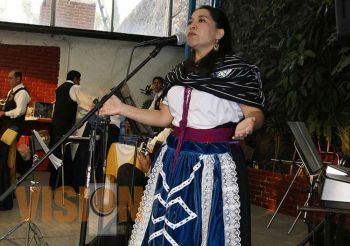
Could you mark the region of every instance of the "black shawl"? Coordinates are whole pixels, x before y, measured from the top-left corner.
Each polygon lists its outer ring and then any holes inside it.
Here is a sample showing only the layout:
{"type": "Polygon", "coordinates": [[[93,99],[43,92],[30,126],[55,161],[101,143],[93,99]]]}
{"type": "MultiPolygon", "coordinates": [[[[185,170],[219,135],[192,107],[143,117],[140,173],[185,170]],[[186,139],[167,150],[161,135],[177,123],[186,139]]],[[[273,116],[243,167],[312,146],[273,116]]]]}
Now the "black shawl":
{"type": "Polygon", "coordinates": [[[262,90],[262,86],[260,74],[260,70],[255,65],[251,65],[247,63],[241,58],[235,55],[226,55],[223,57],[212,57],[213,61],[208,61],[214,65],[211,73],[201,71],[202,63],[196,64],[189,62],[189,59],[176,66],[173,70],[166,75],[165,80],[165,86],[164,95],[166,95],[169,89],[173,86],[178,85],[191,87],[200,91],[206,92],[218,97],[242,104],[263,109],[265,105],[265,98],[262,90]]]}

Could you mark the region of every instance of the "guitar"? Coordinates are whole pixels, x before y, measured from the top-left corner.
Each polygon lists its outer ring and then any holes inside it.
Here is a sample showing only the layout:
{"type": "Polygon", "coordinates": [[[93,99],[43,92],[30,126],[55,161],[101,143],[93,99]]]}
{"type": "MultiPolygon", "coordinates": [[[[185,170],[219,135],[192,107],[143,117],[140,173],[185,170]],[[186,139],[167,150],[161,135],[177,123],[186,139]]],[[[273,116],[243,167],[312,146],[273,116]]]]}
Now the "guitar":
{"type": "Polygon", "coordinates": [[[147,146],[149,139],[148,137],[142,137],[140,141],[141,141],[140,144],[140,150],[139,152],[146,156],[149,154],[149,150],[148,150],[147,146]]]}

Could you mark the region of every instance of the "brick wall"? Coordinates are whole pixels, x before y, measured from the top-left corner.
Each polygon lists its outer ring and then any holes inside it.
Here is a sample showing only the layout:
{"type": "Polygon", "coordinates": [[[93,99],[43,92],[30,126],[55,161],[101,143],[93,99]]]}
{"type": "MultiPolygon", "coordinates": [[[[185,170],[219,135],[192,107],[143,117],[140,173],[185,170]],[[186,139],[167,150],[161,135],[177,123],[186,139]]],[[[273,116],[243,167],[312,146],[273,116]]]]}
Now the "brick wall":
{"type": "MultiPolygon", "coordinates": [[[[86,29],[94,29],[96,3],[84,3],[72,0],[60,0],[56,2],[56,17],[55,24],[56,26],[73,28],[86,29]]],[[[40,19],[40,23],[48,25],[50,23],[51,9],[51,1],[43,1],[41,8],[40,19]]]]}
{"type": "MultiPolygon", "coordinates": [[[[293,176],[257,169],[249,168],[250,195],[251,203],[255,205],[267,208],[271,210],[277,209],[278,204],[281,200],[293,178],[293,176]]],[[[307,178],[303,176],[296,177],[297,178],[284,202],[283,206],[281,207],[280,212],[290,215],[295,216],[297,215],[297,205],[302,206],[307,198],[308,187],[309,187],[307,178]]]]}
{"type": "MultiPolygon", "coordinates": [[[[275,211],[283,197],[294,176],[257,169],[248,168],[250,192],[250,199],[252,204],[266,208],[275,211]]],[[[297,177],[293,185],[281,207],[278,212],[296,217],[298,213],[297,206],[303,206],[306,200],[309,186],[307,176],[306,178],[303,174],[297,177]]],[[[324,217],[324,213],[311,213],[314,221],[321,221],[324,217]]],[[[346,226],[347,230],[350,230],[350,215],[340,215],[342,216],[346,216],[346,226]]],[[[337,223],[338,218],[336,215],[335,219],[335,223],[337,223]]]]}
{"type": "Polygon", "coordinates": [[[14,45],[0,44],[0,98],[5,98],[10,88],[7,79],[8,73],[13,69],[20,69],[23,73],[23,81],[28,90],[31,97],[31,103],[38,101],[47,102],[52,102],[55,98],[55,90],[57,86],[59,69],[60,51],[59,47],[36,46],[26,45],[14,45]]]}

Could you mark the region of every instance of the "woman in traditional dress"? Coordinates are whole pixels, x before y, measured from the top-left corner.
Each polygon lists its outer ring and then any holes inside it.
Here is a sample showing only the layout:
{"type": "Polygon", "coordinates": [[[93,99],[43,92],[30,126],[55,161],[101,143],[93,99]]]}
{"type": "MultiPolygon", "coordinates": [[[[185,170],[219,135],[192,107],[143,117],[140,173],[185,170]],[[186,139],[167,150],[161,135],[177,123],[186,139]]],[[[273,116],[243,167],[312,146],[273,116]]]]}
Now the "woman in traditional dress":
{"type": "Polygon", "coordinates": [[[160,150],[153,163],[149,178],[135,223],[129,245],[250,245],[249,203],[247,199],[248,187],[239,187],[242,183],[237,173],[240,165],[244,165],[239,147],[232,147],[232,140],[237,141],[244,138],[263,125],[264,117],[262,110],[264,106],[264,98],[259,69],[255,66],[247,63],[239,57],[232,54],[230,27],[226,15],[220,10],[206,5],[195,10],[187,26],[187,42],[192,50],[191,56],[172,70],[166,77],[165,96],[159,110],[143,110],[122,103],[116,96],[107,101],[101,110],[101,114],[119,114],[148,125],[165,127],[172,123],[175,128],[160,150]]]}

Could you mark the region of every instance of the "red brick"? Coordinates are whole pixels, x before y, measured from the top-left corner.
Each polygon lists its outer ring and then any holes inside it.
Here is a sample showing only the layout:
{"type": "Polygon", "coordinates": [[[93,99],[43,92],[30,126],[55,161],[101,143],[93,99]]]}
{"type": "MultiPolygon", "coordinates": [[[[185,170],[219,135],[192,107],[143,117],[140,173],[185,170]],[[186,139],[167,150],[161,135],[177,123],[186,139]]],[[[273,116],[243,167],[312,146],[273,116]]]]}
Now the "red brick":
{"type": "Polygon", "coordinates": [[[36,101],[52,101],[54,97],[54,92],[57,86],[58,79],[60,51],[59,47],[36,46],[26,45],[10,45],[0,44],[0,57],[2,58],[0,64],[0,97],[5,97],[9,87],[8,83],[6,82],[6,78],[9,71],[13,69],[18,69],[22,70],[24,83],[30,93],[32,99],[32,103],[36,101]],[[43,57],[42,54],[50,54],[47,56],[43,57]],[[14,59],[15,56],[19,57],[14,59]]]}

